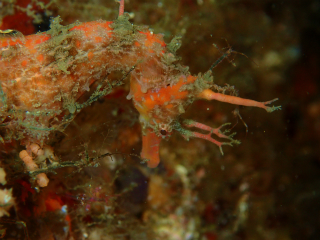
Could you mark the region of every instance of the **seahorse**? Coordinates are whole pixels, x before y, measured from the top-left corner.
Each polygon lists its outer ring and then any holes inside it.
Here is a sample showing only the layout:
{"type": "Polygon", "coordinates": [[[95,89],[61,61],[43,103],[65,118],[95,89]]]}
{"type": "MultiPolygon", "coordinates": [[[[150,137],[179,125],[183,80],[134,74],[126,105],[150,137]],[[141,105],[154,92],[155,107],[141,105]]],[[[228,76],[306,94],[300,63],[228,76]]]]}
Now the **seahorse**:
{"type": "MultiPolygon", "coordinates": [[[[130,91],[126,99],[131,99],[140,115],[139,120],[142,126],[142,146],[141,157],[147,160],[148,167],[156,167],[159,162],[159,145],[161,140],[169,137],[174,130],[179,131],[187,140],[191,137],[202,138],[212,142],[220,147],[227,144],[239,143],[220,131],[222,126],[216,129],[191,120],[182,120],[181,116],[185,111],[186,107],[197,99],[215,100],[240,105],[259,107],[271,112],[281,108],[266,106],[276,100],[260,102],[214,92],[210,89],[214,86],[211,69],[205,73],[194,76],[190,74],[187,67],[180,65],[176,52],[181,43],[179,38],[174,38],[168,45],[164,42],[161,34],[155,34],[146,27],[137,26],[130,23],[128,15],[124,13],[124,1],[120,0],[119,18],[113,21],[104,21],[100,20],[86,23],[77,22],[68,26],[59,25],[62,20],[58,17],[53,20],[49,31],[27,36],[9,30],[0,35],[0,111],[2,123],[6,130],[3,140],[7,141],[12,138],[21,139],[31,155],[30,145],[37,144],[43,148],[50,132],[61,128],[73,119],[76,113],[103,94],[107,94],[124,81],[124,78],[114,82],[108,80],[108,75],[115,71],[123,71],[125,76],[130,73],[130,91]],[[97,81],[101,84],[86,104],[80,104],[76,101],[84,92],[89,90],[92,83],[97,81]],[[187,130],[186,126],[207,130],[209,134],[203,134],[187,130]],[[212,133],[229,141],[220,142],[212,138],[212,133]],[[109,87],[102,88],[103,82],[107,82],[109,87]]],[[[48,185],[48,180],[38,179],[38,183],[41,187],[48,185]]]]}

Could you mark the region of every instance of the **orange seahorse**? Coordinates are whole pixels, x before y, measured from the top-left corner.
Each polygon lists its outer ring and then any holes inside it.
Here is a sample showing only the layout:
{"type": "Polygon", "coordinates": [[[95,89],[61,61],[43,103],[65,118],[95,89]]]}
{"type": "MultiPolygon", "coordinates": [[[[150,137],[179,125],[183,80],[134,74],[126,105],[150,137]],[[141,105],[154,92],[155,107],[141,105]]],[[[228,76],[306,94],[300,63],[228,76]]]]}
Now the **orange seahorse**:
{"type": "MultiPolygon", "coordinates": [[[[60,26],[60,18],[56,18],[52,21],[50,31],[33,35],[25,36],[14,30],[2,31],[0,38],[0,113],[3,128],[1,132],[6,142],[13,138],[22,140],[31,156],[30,145],[37,144],[42,148],[50,132],[61,128],[72,119],[74,115],[98,97],[102,90],[108,93],[120,82],[110,82],[107,77],[111,73],[115,71],[131,72],[130,85],[130,92],[127,98],[133,100],[134,105],[140,114],[140,121],[143,133],[141,157],[148,160],[148,167],[156,167],[159,162],[159,145],[161,140],[170,136],[173,130],[179,131],[187,140],[191,137],[202,138],[212,142],[220,147],[226,144],[230,145],[237,142],[229,136],[224,135],[220,130],[189,120],[181,120],[180,116],[194,100],[199,99],[216,100],[233,104],[259,107],[271,112],[281,108],[266,106],[274,101],[260,102],[214,92],[210,88],[214,86],[210,70],[203,75],[193,76],[188,72],[188,68],[180,65],[175,53],[180,43],[177,38],[167,45],[163,40],[161,34],[155,34],[147,28],[133,25],[128,20],[128,16],[123,13],[124,0],[120,0],[119,16],[114,22],[101,20],[85,23],[77,23],[67,26],[60,26]],[[85,91],[89,91],[91,84],[96,81],[106,82],[112,87],[102,89],[100,85],[90,100],[88,104],[81,104],[76,101],[85,91]],[[185,129],[184,127],[192,127],[207,130],[209,134],[203,134],[185,129]],[[212,138],[212,133],[229,141],[222,143],[212,138]]],[[[48,180],[40,185],[45,186],[48,180]]]]}

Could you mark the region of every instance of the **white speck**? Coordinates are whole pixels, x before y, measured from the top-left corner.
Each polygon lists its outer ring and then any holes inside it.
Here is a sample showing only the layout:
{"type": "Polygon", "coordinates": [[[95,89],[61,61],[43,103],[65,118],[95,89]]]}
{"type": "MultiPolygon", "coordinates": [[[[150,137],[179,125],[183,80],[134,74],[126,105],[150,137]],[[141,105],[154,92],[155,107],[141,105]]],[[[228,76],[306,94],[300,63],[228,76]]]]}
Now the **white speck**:
{"type": "Polygon", "coordinates": [[[243,192],[247,191],[249,188],[249,184],[245,182],[246,183],[242,183],[239,188],[240,191],[243,192]]]}
{"type": "Polygon", "coordinates": [[[209,111],[209,108],[206,109],[209,111]]]}
{"type": "Polygon", "coordinates": [[[203,4],[203,0],[197,0],[198,5],[202,5],[203,4]]]}
{"type": "Polygon", "coordinates": [[[62,212],[66,214],[67,214],[67,205],[63,205],[61,209],[62,212]]]}
{"type": "Polygon", "coordinates": [[[11,199],[11,195],[5,195],[4,199],[4,203],[7,204],[11,199]]]}
{"type": "Polygon", "coordinates": [[[133,96],[130,92],[126,97],[127,100],[131,100],[133,96]]]}

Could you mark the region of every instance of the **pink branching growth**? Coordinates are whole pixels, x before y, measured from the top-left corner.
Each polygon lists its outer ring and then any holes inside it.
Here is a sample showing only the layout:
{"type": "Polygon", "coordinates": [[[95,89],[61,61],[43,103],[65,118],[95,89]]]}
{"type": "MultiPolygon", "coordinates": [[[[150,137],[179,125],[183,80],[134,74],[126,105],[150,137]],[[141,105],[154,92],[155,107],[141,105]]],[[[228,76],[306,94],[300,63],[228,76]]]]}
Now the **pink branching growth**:
{"type": "Polygon", "coordinates": [[[119,5],[120,3],[119,10],[119,16],[122,16],[124,12],[124,0],[119,0],[119,5]]]}
{"type": "Polygon", "coordinates": [[[214,92],[210,89],[206,89],[197,96],[201,98],[208,100],[216,100],[222,102],[230,103],[230,104],[246,106],[263,108],[264,109],[268,112],[272,112],[276,110],[280,110],[282,106],[271,106],[273,107],[267,106],[267,105],[278,100],[278,98],[276,98],[272,100],[264,102],[260,102],[248,99],[246,99],[234,96],[231,96],[219,93],[214,92]]]}
{"type": "Polygon", "coordinates": [[[221,132],[221,128],[225,126],[231,124],[229,123],[224,124],[217,128],[213,128],[204,124],[194,121],[190,120],[186,120],[183,122],[183,126],[187,127],[191,127],[207,131],[210,133],[205,134],[197,132],[186,130],[182,132],[180,132],[184,138],[188,140],[190,136],[191,137],[204,139],[211,142],[215,144],[219,147],[221,154],[223,155],[222,145],[228,145],[232,146],[234,144],[240,144],[240,141],[236,140],[233,139],[234,134],[228,136],[221,132]],[[212,134],[216,135],[217,137],[230,140],[229,142],[221,142],[217,140],[212,137],[212,134]]]}

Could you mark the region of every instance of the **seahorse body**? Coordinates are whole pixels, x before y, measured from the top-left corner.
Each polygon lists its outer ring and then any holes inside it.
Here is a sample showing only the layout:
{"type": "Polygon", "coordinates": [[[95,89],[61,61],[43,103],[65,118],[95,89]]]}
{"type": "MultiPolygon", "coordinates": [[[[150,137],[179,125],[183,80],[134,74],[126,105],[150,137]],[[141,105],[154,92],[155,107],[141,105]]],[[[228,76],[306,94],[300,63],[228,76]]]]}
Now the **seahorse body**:
{"type": "Polygon", "coordinates": [[[62,27],[57,18],[52,25],[52,29],[47,32],[18,38],[0,38],[0,76],[1,82],[0,97],[1,117],[16,130],[13,138],[29,137],[32,142],[44,139],[49,134],[46,130],[52,127],[50,123],[54,117],[58,116],[66,110],[73,114],[76,110],[75,101],[87,90],[94,81],[106,79],[107,75],[114,71],[129,71],[132,67],[136,67],[131,78],[141,85],[143,92],[156,87],[161,88],[165,82],[166,76],[171,74],[172,70],[166,69],[160,57],[167,51],[161,35],[154,34],[144,27],[133,26],[124,16],[113,22],[98,21],[62,27]]]}
{"type": "Polygon", "coordinates": [[[218,142],[210,137],[211,133],[230,140],[229,145],[233,142],[231,138],[222,134],[219,129],[213,129],[202,124],[188,121],[182,121],[179,116],[183,113],[185,108],[197,98],[214,99],[225,102],[241,104],[246,101],[244,105],[266,108],[265,104],[216,93],[209,90],[213,85],[213,78],[210,71],[203,75],[193,76],[188,72],[188,68],[180,65],[174,53],[180,43],[175,38],[170,44],[166,45],[163,40],[161,34],[154,34],[145,27],[138,27],[131,24],[126,16],[120,16],[114,22],[98,21],[86,23],[78,23],[68,26],[61,26],[59,18],[54,19],[50,31],[25,37],[9,38],[0,38],[0,100],[2,122],[9,128],[5,135],[5,141],[11,138],[22,139],[28,142],[35,142],[42,143],[59,122],[67,121],[66,114],[73,114],[78,111],[76,101],[85,91],[90,89],[90,85],[96,81],[106,80],[108,75],[115,71],[123,71],[127,72],[133,69],[130,80],[130,92],[127,98],[132,100],[139,113],[143,132],[141,157],[148,160],[148,167],[156,167],[159,162],[159,146],[161,139],[168,137],[173,130],[177,130],[186,138],[193,137],[204,138],[216,144],[221,148],[222,143],[218,142]],[[184,129],[182,126],[199,128],[210,131],[210,135],[205,135],[184,129]]]}

